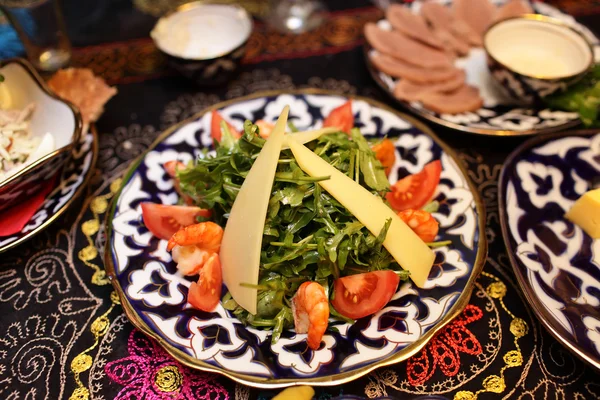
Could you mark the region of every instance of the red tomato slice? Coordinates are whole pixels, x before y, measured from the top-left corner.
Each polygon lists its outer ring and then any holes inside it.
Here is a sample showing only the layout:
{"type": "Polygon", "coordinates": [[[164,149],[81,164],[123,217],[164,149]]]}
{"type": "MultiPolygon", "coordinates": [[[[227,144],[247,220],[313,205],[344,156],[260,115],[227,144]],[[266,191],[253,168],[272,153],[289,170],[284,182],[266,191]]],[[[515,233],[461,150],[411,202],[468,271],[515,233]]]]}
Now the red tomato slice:
{"type": "MultiPolygon", "coordinates": [[[[211,134],[212,138],[219,142],[221,141],[222,134],[220,124],[224,119],[217,110],[213,110],[211,117],[211,134]]],[[[241,137],[241,133],[232,126],[229,122],[225,121],[233,137],[237,139],[237,138],[241,137]]]]}
{"type": "Polygon", "coordinates": [[[402,211],[408,209],[419,209],[425,205],[433,196],[440,181],[441,168],[441,162],[437,160],[426,165],[421,172],[405,177],[394,184],[386,197],[395,211],[402,211]]]}
{"type": "Polygon", "coordinates": [[[399,276],[392,271],[377,271],[353,275],[337,279],[334,283],[334,298],[331,303],[339,313],[351,319],[358,319],[375,313],[383,308],[390,300],[396,291],[399,283],[399,276]]]}
{"type": "Polygon", "coordinates": [[[200,271],[200,276],[197,283],[192,282],[189,288],[187,301],[195,308],[203,311],[210,312],[214,310],[220,301],[222,282],[222,275],[221,264],[217,253],[213,253],[200,271]]]}
{"type": "Polygon", "coordinates": [[[349,100],[341,106],[334,109],[325,120],[322,127],[336,127],[345,133],[349,134],[354,125],[354,118],[351,105],[351,100],[349,100]]]}
{"type": "Polygon", "coordinates": [[[164,205],[145,202],[141,203],[142,211],[142,217],[145,225],[155,236],[161,239],[169,240],[175,232],[184,227],[197,223],[196,217],[200,216],[209,218],[211,214],[210,210],[207,210],[197,207],[170,205],[164,205]]]}
{"type": "Polygon", "coordinates": [[[190,206],[194,205],[194,200],[188,195],[184,193],[181,189],[179,180],[176,175],[177,170],[186,169],[186,165],[179,161],[167,161],[163,166],[169,175],[174,181],[174,187],[176,191],[181,197],[186,205],[190,206]]]}

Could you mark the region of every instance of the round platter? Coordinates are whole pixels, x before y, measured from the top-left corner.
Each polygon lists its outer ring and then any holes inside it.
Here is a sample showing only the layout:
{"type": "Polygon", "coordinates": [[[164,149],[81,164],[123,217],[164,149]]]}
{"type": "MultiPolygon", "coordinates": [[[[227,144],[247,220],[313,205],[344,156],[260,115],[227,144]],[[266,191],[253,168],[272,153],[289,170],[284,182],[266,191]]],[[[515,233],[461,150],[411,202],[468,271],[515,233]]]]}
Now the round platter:
{"type": "Polygon", "coordinates": [[[72,203],[82,192],[92,175],[98,155],[98,140],[95,126],[92,126],[87,134],[82,136],[71,157],[67,162],[61,174],[58,184],[47,197],[44,202],[21,231],[12,235],[0,237],[0,254],[20,244],[29,239],[46,228],[62,215],[72,203]]]}
{"type": "Polygon", "coordinates": [[[600,176],[600,132],[588,130],[562,133],[530,140],[517,149],[507,160],[502,171],[499,186],[501,222],[504,239],[512,265],[521,287],[538,318],[553,335],[572,352],[600,370],[600,240],[594,240],[563,216],[581,195],[591,188],[600,176]]]}
{"type": "Polygon", "coordinates": [[[389,179],[393,182],[408,174],[420,171],[426,163],[439,158],[443,169],[436,199],[443,204],[435,215],[440,224],[439,240],[452,240],[452,246],[436,249],[436,262],[425,289],[418,289],[410,283],[402,283],[391,301],[383,310],[352,325],[340,322],[331,322],[318,351],[307,349],[306,335],[286,330],[276,344],[271,343],[269,332],[246,327],[220,305],[212,314],[191,309],[185,300],[190,280],[178,274],[164,241],[155,238],[142,223],[140,202],[146,201],[173,205],[178,200],[172,182],[163,171],[162,163],[171,160],[189,161],[211,143],[210,130],[211,110],[216,109],[239,129],[245,119],[274,121],[285,105],[290,105],[290,119],[301,130],[320,126],[325,115],[348,99],[330,92],[308,89],[293,92],[266,92],[218,104],[167,130],[126,173],[120,193],[114,200],[106,221],[108,230],[105,264],[128,317],[137,328],[155,339],[180,362],[191,367],[223,374],[237,381],[256,387],[282,387],[300,384],[319,385],[340,384],[357,378],[378,367],[402,361],[419,351],[433,335],[460,313],[467,304],[476,278],[484,264],[487,248],[484,230],[484,208],[466,173],[450,149],[422,124],[380,103],[364,98],[353,97],[352,106],[356,124],[366,136],[387,136],[395,142],[397,160],[389,179]]]}
{"type": "MultiPolygon", "coordinates": [[[[369,55],[373,50],[367,43],[364,48],[365,56],[369,72],[375,81],[386,93],[390,95],[395,103],[428,120],[448,128],[470,133],[495,136],[509,136],[530,135],[564,130],[580,124],[578,113],[555,111],[541,107],[514,105],[502,92],[488,70],[485,51],[481,48],[472,48],[467,56],[456,60],[456,66],[465,70],[467,83],[478,88],[485,105],[477,111],[457,114],[439,114],[424,108],[420,102],[410,102],[398,99],[393,96],[395,81],[391,76],[377,70],[370,60],[369,55]]],[[[531,2],[532,6],[537,13],[551,17],[561,21],[584,35],[593,46],[597,60],[600,53],[600,41],[591,31],[584,26],[576,22],[574,18],[543,2],[531,2]]],[[[416,0],[407,6],[414,12],[418,14],[424,0],[416,0]]],[[[452,5],[452,0],[432,0],[448,6],[452,5]]],[[[506,0],[491,0],[496,5],[502,4],[506,0]]],[[[378,23],[385,27],[388,21],[382,20],[378,23]]]]}

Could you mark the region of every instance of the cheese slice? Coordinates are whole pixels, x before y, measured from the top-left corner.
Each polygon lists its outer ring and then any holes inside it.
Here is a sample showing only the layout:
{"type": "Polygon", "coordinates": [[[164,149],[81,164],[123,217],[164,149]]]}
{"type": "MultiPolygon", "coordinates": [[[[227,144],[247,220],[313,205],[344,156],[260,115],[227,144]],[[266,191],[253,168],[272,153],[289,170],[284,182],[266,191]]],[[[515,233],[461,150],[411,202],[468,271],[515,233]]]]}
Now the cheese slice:
{"type": "Polygon", "coordinates": [[[330,179],[318,182],[322,187],[353,214],[376,237],[380,232],[387,220],[392,220],[383,245],[390,253],[402,268],[410,272],[410,277],[418,287],[424,287],[427,280],[435,258],[433,251],[398,217],[396,213],[379,198],[335,168],[304,146],[288,138],[288,143],[299,166],[309,175],[313,177],[322,176],[330,176],[330,179]]]}
{"type": "Polygon", "coordinates": [[[595,189],[587,192],[575,202],[572,208],[565,214],[566,218],[582,228],[584,231],[594,239],[600,239],[600,189],[595,189]]]}
{"type": "Polygon", "coordinates": [[[287,139],[292,138],[297,142],[303,144],[310,142],[317,139],[321,136],[325,134],[334,133],[339,131],[339,128],[333,127],[327,127],[319,129],[286,134],[286,139],[284,142],[282,149],[288,149],[287,139]]]}
{"type": "Polygon", "coordinates": [[[223,280],[232,296],[237,303],[252,314],[257,314],[257,289],[240,286],[241,283],[258,284],[260,257],[264,226],[270,197],[280,153],[284,139],[289,109],[287,105],[283,110],[274,128],[245,179],[233,205],[225,228],[220,251],[220,259],[222,267],[223,280]]]}

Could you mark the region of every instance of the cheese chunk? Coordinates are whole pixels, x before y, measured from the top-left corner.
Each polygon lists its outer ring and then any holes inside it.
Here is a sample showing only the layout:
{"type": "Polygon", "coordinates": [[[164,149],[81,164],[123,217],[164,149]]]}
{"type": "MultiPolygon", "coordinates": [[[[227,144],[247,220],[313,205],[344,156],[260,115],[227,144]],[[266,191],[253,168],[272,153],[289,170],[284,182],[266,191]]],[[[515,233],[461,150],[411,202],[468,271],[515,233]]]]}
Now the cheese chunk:
{"type": "Polygon", "coordinates": [[[402,268],[410,272],[410,277],[418,287],[423,287],[428,277],[436,255],[382,200],[329,164],[313,152],[301,144],[287,138],[288,144],[302,170],[312,177],[323,176],[331,176],[328,180],[319,181],[320,185],[347,209],[374,235],[378,235],[388,219],[392,220],[383,245],[390,253],[402,268]]]}
{"type": "Polygon", "coordinates": [[[311,400],[316,392],[309,386],[297,386],[295,387],[291,387],[284,390],[275,396],[272,400],[311,400]]]}
{"type": "Polygon", "coordinates": [[[565,217],[580,227],[589,235],[594,239],[600,239],[600,189],[596,189],[589,191],[579,198],[570,210],[567,213],[565,217]]]}
{"type": "Polygon", "coordinates": [[[233,205],[225,228],[220,251],[220,259],[222,267],[223,280],[232,296],[237,303],[252,314],[257,314],[257,289],[240,286],[241,283],[258,284],[260,257],[264,226],[270,197],[280,153],[284,139],[289,109],[287,105],[283,110],[274,128],[245,179],[233,205]]]}
{"type": "Polygon", "coordinates": [[[288,138],[293,138],[297,142],[303,144],[310,142],[317,139],[321,136],[325,134],[334,133],[339,131],[339,128],[333,127],[326,127],[324,128],[294,133],[288,133],[284,142],[282,149],[288,149],[289,147],[287,143],[288,138]]]}

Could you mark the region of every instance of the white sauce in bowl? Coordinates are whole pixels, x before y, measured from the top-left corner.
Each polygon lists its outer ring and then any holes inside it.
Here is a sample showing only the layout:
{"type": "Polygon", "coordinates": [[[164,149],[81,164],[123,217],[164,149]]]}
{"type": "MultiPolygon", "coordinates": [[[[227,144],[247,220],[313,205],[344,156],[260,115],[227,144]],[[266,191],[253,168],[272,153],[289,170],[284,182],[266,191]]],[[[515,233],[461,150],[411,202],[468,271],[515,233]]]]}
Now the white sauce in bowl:
{"type": "Polygon", "coordinates": [[[215,58],[226,54],[242,44],[250,35],[252,28],[252,22],[244,9],[227,5],[207,4],[183,6],[179,11],[160,19],[152,31],[151,36],[159,49],[170,55],[186,59],[202,60],[215,58]]]}
{"type": "Polygon", "coordinates": [[[499,62],[516,72],[526,76],[548,79],[569,77],[585,71],[592,64],[593,56],[590,46],[584,38],[566,26],[542,20],[517,18],[504,21],[492,27],[485,35],[484,44],[490,55],[499,62]]]}

